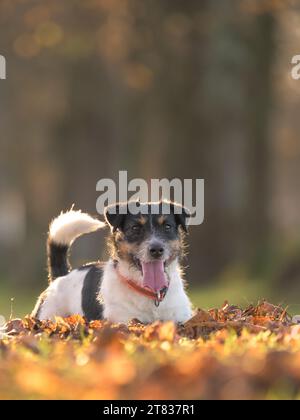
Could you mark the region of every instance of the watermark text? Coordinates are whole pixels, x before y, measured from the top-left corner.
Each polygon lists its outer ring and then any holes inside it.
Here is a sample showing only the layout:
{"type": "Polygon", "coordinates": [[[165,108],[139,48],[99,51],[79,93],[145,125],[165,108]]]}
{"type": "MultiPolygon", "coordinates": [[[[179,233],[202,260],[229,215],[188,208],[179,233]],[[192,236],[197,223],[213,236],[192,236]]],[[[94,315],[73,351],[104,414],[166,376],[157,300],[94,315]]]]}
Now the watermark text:
{"type": "Polygon", "coordinates": [[[7,75],[6,74],[6,60],[4,56],[2,55],[0,55],[0,80],[5,80],[7,75]]]}
{"type": "Polygon", "coordinates": [[[125,203],[129,203],[128,208],[122,207],[120,211],[128,212],[135,214],[146,212],[148,207],[142,205],[151,201],[151,214],[159,214],[159,206],[156,204],[163,199],[164,204],[163,213],[168,214],[171,210],[170,200],[181,205],[175,208],[175,212],[183,211],[181,206],[185,207],[190,212],[189,225],[199,225],[203,223],[204,219],[204,179],[186,179],[182,180],[177,178],[171,180],[165,179],[151,179],[148,183],[145,179],[136,178],[129,181],[127,171],[120,171],[119,174],[118,186],[112,179],[105,178],[98,181],[95,190],[101,193],[97,200],[96,207],[98,213],[103,214],[105,210],[106,206],[112,205],[118,202],[125,203]]]}

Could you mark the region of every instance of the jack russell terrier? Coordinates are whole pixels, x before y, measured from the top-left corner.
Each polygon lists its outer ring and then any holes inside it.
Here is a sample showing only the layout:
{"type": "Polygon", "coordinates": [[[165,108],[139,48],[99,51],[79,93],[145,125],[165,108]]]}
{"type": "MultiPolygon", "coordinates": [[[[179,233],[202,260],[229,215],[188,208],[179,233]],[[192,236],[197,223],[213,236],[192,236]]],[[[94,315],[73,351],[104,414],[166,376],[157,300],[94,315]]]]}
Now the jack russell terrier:
{"type": "Polygon", "coordinates": [[[116,204],[105,209],[105,223],[93,218],[87,214],[72,210],[62,214],[52,221],[50,225],[47,247],[50,286],[41,295],[31,315],[40,320],[55,319],[55,316],[65,317],[77,314],[84,316],[88,320],[106,319],[118,323],[126,323],[133,319],[137,319],[143,323],[151,323],[157,320],[165,321],[170,320],[180,323],[187,321],[192,315],[191,303],[186,293],[179,261],[184,252],[184,239],[187,229],[189,212],[179,204],[163,201],[159,203],[140,204],[141,211],[136,215],[129,212],[129,203],[116,204]],[[75,239],[84,234],[103,228],[109,225],[110,231],[107,241],[110,257],[107,262],[90,263],[72,271],[68,258],[69,250],[75,239]],[[157,211],[153,212],[154,205],[157,211]]]}

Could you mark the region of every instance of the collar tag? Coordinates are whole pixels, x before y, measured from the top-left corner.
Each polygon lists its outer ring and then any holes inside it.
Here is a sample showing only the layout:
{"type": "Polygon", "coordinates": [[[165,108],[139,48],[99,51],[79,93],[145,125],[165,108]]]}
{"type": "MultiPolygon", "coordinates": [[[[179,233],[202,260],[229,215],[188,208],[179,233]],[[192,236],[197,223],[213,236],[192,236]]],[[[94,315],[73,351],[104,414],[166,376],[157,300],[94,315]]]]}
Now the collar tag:
{"type": "Polygon", "coordinates": [[[154,301],[156,307],[159,307],[160,303],[162,300],[161,292],[159,290],[156,294],[156,297],[154,301]]]}

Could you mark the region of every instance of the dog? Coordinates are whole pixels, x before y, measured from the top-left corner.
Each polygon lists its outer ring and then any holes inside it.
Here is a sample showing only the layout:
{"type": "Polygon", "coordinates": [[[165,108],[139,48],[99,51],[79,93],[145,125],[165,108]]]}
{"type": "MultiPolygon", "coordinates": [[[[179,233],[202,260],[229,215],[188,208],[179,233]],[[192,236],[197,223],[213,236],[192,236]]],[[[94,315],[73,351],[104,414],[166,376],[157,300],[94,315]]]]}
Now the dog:
{"type": "Polygon", "coordinates": [[[57,316],[66,317],[76,314],[84,316],[88,321],[106,319],[115,323],[127,323],[134,318],[145,324],[159,320],[183,323],[192,317],[192,305],[187,295],[180,265],[180,260],[184,253],[184,239],[186,234],[189,214],[185,208],[175,203],[159,202],[156,211],[153,215],[153,203],[140,204],[143,211],[133,214],[129,212],[128,203],[120,203],[105,208],[105,223],[79,211],[71,210],[58,216],[50,225],[47,244],[49,287],[41,294],[31,315],[40,320],[54,320],[57,316]],[[110,231],[107,241],[110,257],[107,262],[90,263],[72,271],[68,258],[70,248],[75,240],[82,235],[101,229],[109,225],[110,231]],[[166,203],[169,211],[164,210],[166,203]]]}

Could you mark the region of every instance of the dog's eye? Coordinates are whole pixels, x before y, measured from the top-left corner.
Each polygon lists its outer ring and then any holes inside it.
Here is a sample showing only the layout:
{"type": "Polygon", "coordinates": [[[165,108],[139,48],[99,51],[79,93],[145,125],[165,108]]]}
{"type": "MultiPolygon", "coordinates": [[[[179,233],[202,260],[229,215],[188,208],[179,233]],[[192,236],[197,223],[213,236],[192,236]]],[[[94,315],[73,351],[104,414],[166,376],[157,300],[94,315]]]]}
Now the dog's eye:
{"type": "Polygon", "coordinates": [[[169,224],[165,224],[164,227],[166,231],[167,231],[171,230],[172,226],[169,224]]]}
{"type": "Polygon", "coordinates": [[[139,232],[141,230],[141,226],[139,225],[136,225],[132,226],[132,231],[137,232],[139,232]]]}

